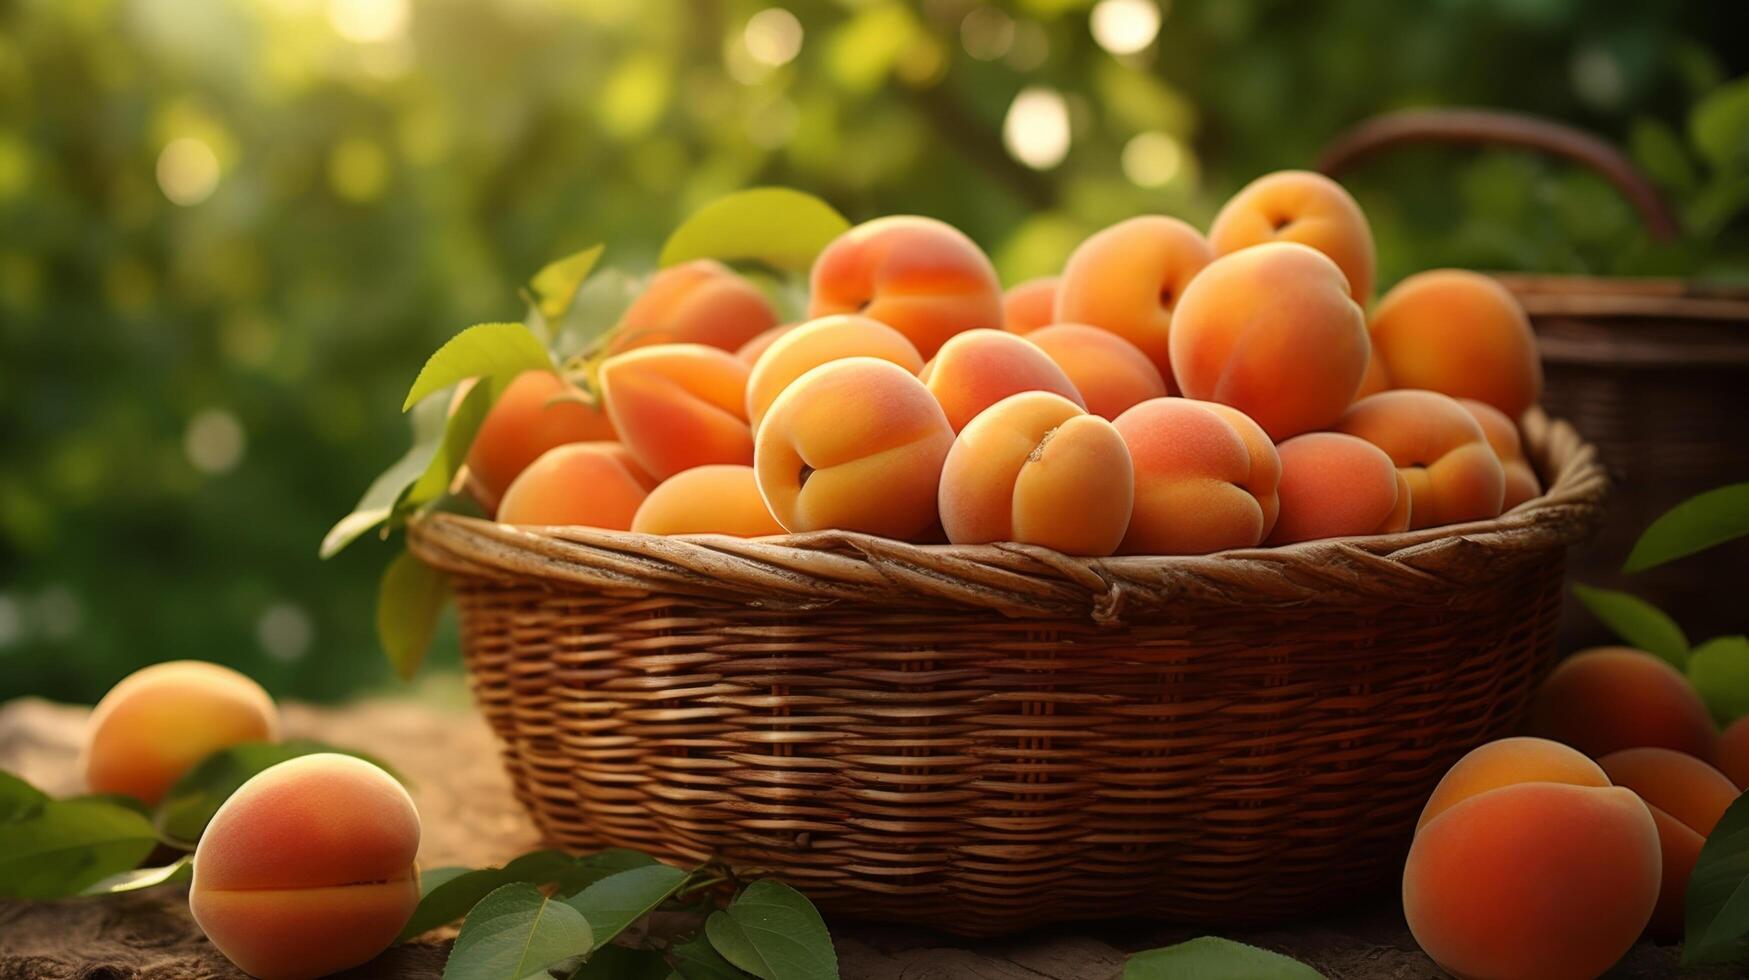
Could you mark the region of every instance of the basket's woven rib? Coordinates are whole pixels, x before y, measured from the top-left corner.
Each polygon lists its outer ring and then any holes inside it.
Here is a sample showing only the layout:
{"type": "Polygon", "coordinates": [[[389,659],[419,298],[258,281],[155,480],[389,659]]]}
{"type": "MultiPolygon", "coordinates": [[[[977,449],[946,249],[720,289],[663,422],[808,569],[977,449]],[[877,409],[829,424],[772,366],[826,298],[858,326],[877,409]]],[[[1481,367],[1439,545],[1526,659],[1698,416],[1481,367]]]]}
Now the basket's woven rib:
{"type": "Polygon", "coordinates": [[[421,558],[454,573],[468,669],[479,705],[501,740],[517,793],[551,842],[569,847],[631,846],[681,862],[717,857],[746,869],[777,871],[833,911],[987,935],[1051,921],[1141,914],[1204,922],[1270,919],[1320,908],[1393,879],[1420,807],[1437,778],[1462,751],[1511,730],[1552,657],[1565,545],[1593,525],[1604,486],[1590,451],[1566,426],[1528,419],[1527,446],[1552,484],[1549,494],[1497,520],[1456,529],[1192,558],[1074,559],[1027,547],[924,547],[837,533],[748,541],[713,538],[669,539],[571,529],[539,534],[454,517],[422,520],[410,536],[421,558]]]}

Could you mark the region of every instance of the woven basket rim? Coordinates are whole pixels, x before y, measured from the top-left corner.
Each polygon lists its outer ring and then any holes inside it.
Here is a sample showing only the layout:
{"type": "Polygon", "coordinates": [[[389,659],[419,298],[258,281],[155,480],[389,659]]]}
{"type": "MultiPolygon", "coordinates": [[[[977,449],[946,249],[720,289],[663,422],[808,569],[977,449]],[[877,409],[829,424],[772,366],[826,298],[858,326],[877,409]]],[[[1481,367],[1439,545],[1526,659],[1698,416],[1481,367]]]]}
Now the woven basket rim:
{"type": "Polygon", "coordinates": [[[425,514],[408,525],[409,548],[427,565],[452,575],[620,595],[681,594],[774,607],[860,602],[887,608],[958,606],[991,609],[1013,616],[1089,616],[1098,623],[1118,623],[1134,612],[1168,613],[1175,604],[1228,607],[1400,603],[1461,605],[1469,586],[1500,574],[1509,566],[1573,544],[1596,532],[1608,482],[1595,449],[1568,424],[1532,408],[1521,421],[1527,455],[1548,483],[1545,493],[1494,519],[1387,535],[1330,539],[1193,556],[1074,557],[1037,546],[1009,543],[986,545],[915,544],[853,532],[827,531],[749,539],[715,535],[664,536],[578,527],[528,528],[450,513],[425,514]]]}

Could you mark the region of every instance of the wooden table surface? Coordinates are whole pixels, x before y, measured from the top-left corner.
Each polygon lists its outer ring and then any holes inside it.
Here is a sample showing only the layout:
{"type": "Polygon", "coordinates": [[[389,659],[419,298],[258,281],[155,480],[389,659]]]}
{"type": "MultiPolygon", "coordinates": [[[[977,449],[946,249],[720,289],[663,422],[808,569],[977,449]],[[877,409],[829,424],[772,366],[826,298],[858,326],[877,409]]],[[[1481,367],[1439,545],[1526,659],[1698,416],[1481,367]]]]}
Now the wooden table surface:
{"type": "MultiPolygon", "coordinates": [[[[371,752],[406,773],[424,822],[420,865],[493,865],[538,846],[535,830],[516,803],[484,722],[452,698],[442,706],[410,699],[366,701],[338,709],[288,705],[284,710],[287,733],[371,752]]],[[[243,976],[204,940],[186,910],[186,888],[176,886],[122,896],[41,902],[0,901],[0,980],[48,978],[194,980],[243,976]]],[[[1143,922],[1079,923],[998,940],[969,941],[913,927],[830,921],[844,980],[1112,980],[1129,952],[1175,943],[1205,932],[1143,922]]],[[[1226,937],[1278,950],[1311,964],[1333,980],[1364,978],[1411,980],[1444,976],[1414,945],[1391,895],[1366,908],[1332,909],[1332,918],[1282,928],[1225,930],[1226,937]]],[[[59,796],[80,791],[76,760],[87,709],[27,699],[0,706],[0,766],[59,796]]],[[[432,933],[343,976],[359,978],[439,978],[453,931],[432,933]]],[[[1608,976],[1622,980],[1674,975],[1677,949],[1641,944],[1608,976]]],[[[1715,974],[1688,972],[1687,980],[1699,980],[1715,974]]]]}

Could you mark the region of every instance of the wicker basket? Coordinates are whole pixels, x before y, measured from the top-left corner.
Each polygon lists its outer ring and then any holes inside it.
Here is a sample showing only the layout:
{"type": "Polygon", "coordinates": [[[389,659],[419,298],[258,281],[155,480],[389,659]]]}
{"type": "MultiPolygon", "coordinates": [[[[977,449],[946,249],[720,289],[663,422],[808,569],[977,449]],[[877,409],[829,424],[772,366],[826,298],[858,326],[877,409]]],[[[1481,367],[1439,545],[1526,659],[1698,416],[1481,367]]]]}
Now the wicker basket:
{"type": "MultiPolygon", "coordinates": [[[[1544,405],[1556,416],[1569,419],[1597,445],[1615,490],[1606,530],[1572,557],[1575,577],[1590,584],[1630,589],[1664,607],[1698,638],[1743,630],[1738,606],[1743,568],[1749,567],[1749,541],[1735,543],[1657,570],[1628,577],[1618,571],[1640,533],[1656,517],[1693,494],[1749,479],[1749,291],[1670,279],[1500,274],[1498,278],[1522,300],[1533,323],[1545,369],[1544,405]]],[[[1479,110],[1413,110],[1376,117],[1337,137],[1321,157],[1319,169],[1334,175],[1398,146],[1433,143],[1524,148],[1575,162],[1602,175],[1624,195],[1655,239],[1670,241],[1679,235],[1678,221],[1653,184],[1613,147],[1577,130],[1536,118],[1479,110]]],[[[1591,616],[1569,616],[1563,631],[1565,646],[1607,641],[1609,633],[1591,616]]]]}
{"type": "Polygon", "coordinates": [[[1462,751],[1512,730],[1532,689],[1552,662],[1566,548],[1594,529],[1606,484],[1593,452],[1569,426],[1534,413],[1526,419],[1527,449],[1551,483],[1548,493],[1493,521],[1433,530],[1178,558],[1079,559],[1028,546],[921,546],[836,531],[751,541],[713,536],[671,538],[579,528],[531,531],[453,515],[429,516],[410,529],[414,553],[455,580],[466,662],[477,701],[499,738],[518,795],[551,843],[576,849],[627,845],[682,862],[717,857],[737,867],[775,871],[835,913],[988,935],[1064,919],[1141,915],[1199,922],[1264,921],[1313,910],[1394,879],[1417,814],[1438,777],[1462,751]]]}

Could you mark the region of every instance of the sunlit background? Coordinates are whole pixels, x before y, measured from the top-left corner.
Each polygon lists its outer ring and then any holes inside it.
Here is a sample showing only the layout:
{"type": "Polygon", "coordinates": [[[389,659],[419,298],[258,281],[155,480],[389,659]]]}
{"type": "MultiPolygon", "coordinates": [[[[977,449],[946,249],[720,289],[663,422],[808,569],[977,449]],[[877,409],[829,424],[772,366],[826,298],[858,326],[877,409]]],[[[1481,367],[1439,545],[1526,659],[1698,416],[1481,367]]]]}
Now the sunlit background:
{"type": "MultiPolygon", "coordinates": [[[[1376,226],[1384,285],[1425,265],[1749,278],[1749,50],[1725,3],[1438,0],[1410,3],[1225,0],[715,2],[676,0],[0,0],[0,698],[26,693],[90,700],[136,665],[191,656],[238,665],[276,692],[324,699],[393,683],[371,632],[375,583],[390,549],[367,540],[328,564],[316,560],[318,539],[408,438],[397,406],[425,353],[469,322],[520,317],[516,287],[549,258],[601,241],[619,267],[645,271],[668,229],[699,203],[743,186],[786,183],[824,196],[852,218],[915,211],[955,222],[987,247],[1007,282],[1054,270],[1085,233],[1137,212],[1164,211],[1204,224],[1224,196],[1266,169],[1309,165],[1332,135],[1373,113],[1418,105],[1480,105],[1534,112],[1579,125],[1624,146],[1675,202],[1690,234],[1679,246],[1653,249],[1631,212],[1599,178],[1524,153],[1413,149],[1366,166],[1348,179],[1376,226]]],[[[455,662],[453,630],[436,659],[455,662]]]]}

